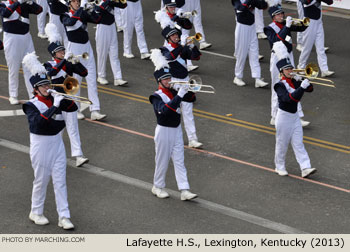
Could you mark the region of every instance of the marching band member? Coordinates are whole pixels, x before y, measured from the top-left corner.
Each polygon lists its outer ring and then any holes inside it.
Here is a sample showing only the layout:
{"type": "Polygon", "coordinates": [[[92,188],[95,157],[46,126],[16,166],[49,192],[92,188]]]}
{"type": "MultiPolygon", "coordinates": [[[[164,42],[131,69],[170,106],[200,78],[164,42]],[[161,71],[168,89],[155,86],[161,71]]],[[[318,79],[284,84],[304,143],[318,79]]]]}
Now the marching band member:
{"type": "MultiPolygon", "coordinates": [[[[185,46],[182,46],[180,42],[180,32],[178,29],[167,26],[162,32],[163,37],[167,40],[168,44],[160,48],[161,52],[169,63],[171,75],[172,75],[172,81],[188,81],[189,79],[186,61],[190,59],[193,60],[199,60],[201,54],[198,49],[193,43],[193,41],[189,41],[185,46]]],[[[193,102],[195,101],[196,97],[194,93],[188,99],[184,99],[181,104],[181,108],[184,122],[184,124],[188,139],[188,146],[194,148],[199,148],[204,145],[198,141],[193,113],[193,102]]]]}
{"type": "Polygon", "coordinates": [[[61,37],[63,38],[63,42],[66,47],[68,46],[68,40],[67,35],[65,31],[64,25],[62,23],[60,19],[60,15],[68,12],[69,10],[69,6],[68,8],[69,2],[65,2],[64,0],[47,0],[49,8],[49,23],[51,23],[55,24],[59,32],[61,37]]]}
{"type": "Polygon", "coordinates": [[[65,123],[62,116],[62,111],[70,112],[78,110],[76,104],[72,101],[65,100],[64,96],[54,93],[50,93],[50,82],[47,77],[45,68],[38,61],[35,52],[24,56],[23,63],[33,72],[30,81],[34,89],[34,98],[23,105],[23,110],[27,117],[29,125],[30,135],[30,156],[34,173],[31,210],[29,217],[36,225],[46,225],[50,221],[43,215],[47,188],[50,178],[52,178],[58,215],[59,217],[58,226],[64,229],[73,229],[74,226],[70,220],[70,214],[67,197],[66,174],[66,157],[64,143],[62,137],[62,131],[65,127],[65,123]]]}
{"type": "Polygon", "coordinates": [[[243,86],[247,84],[243,80],[243,73],[245,62],[248,55],[251,70],[252,78],[255,78],[255,87],[258,88],[264,87],[269,84],[261,79],[261,68],[259,62],[259,48],[255,25],[254,8],[263,9],[267,9],[267,3],[263,0],[231,0],[232,4],[235,8],[236,17],[235,40],[235,52],[234,56],[236,57],[235,72],[235,77],[233,83],[239,86],[243,86]]]}
{"type": "MultiPolygon", "coordinates": [[[[37,15],[42,12],[42,7],[34,2],[25,0],[9,0],[0,4],[0,14],[3,19],[3,29],[4,33],[3,38],[5,58],[7,63],[8,69],[9,95],[9,101],[11,105],[19,104],[18,98],[19,72],[21,63],[25,55],[34,51],[34,47],[31,35],[29,31],[29,14],[33,14],[37,15]]],[[[24,78],[29,98],[32,97],[32,87],[29,81],[30,73],[24,66],[23,68],[24,78]]]]}
{"type": "MultiPolygon", "coordinates": [[[[203,50],[212,46],[211,44],[206,42],[205,36],[202,23],[201,12],[201,7],[200,0],[185,0],[185,5],[181,8],[186,12],[191,12],[196,11],[196,15],[194,15],[189,18],[191,22],[192,22],[196,33],[201,33],[202,37],[201,41],[199,41],[199,47],[202,51],[203,50]]],[[[189,36],[189,30],[183,30],[182,32],[184,36],[189,36]]]]}
{"type": "Polygon", "coordinates": [[[121,86],[127,84],[127,81],[122,79],[122,74],[120,65],[120,61],[118,55],[118,44],[117,33],[115,27],[115,18],[114,14],[115,10],[121,8],[125,8],[128,4],[123,4],[119,2],[109,1],[108,5],[103,9],[101,11],[101,21],[97,26],[95,39],[96,41],[97,63],[97,68],[98,76],[97,81],[101,84],[106,85],[109,83],[106,79],[106,69],[107,57],[109,53],[110,62],[112,70],[114,77],[114,86],[121,86]]]}
{"type": "Polygon", "coordinates": [[[37,3],[41,6],[43,10],[41,13],[37,15],[37,22],[38,32],[37,36],[40,38],[45,39],[47,39],[47,34],[45,34],[45,30],[46,20],[46,15],[48,14],[49,10],[48,4],[48,0],[37,0],[37,3]]]}
{"type": "Polygon", "coordinates": [[[156,155],[155,156],[155,170],[152,191],[153,194],[159,198],[168,198],[169,194],[164,189],[166,185],[165,180],[170,158],[172,158],[178,188],[181,192],[181,200],[191,200],[197,197],[197,195],[189,191],[190,188],[187,176],[187,171],[184,162],[184,147],[181,124],[181,119],[180,104],[187,92],[188,88],[184,84],[177,92],[170,87],[171,76],[167,61],[165,60],[160,51],[157,49],[152,51],[152,57],[156,65],[156,69],[154,75],[158,85],[158,90],[148,98],[153,106],[157,121],[154,138],[156,155]]]}
{"type": "MultiPolygon", "coordinates": [[[[48,36],[49,42],[48,50],[50,54],[54,59],[45,63],[44,66],[46,68],[47,74],[53,84],[62,84],[65,80],[67,76],[72,76],[74,72],[82,77],[86,77],[88,73],[86,68],[79,62],[69,62],[64,58],[65,54],[65,49],[62,43],[62,39],[60,35],[56,26],[52,23],[48,23],[45,28],[45,31],[48,36]]],[[[66,124],[66,128],[70,140],[71,150],[71,156],[76,158],[76,166],[79,167],[88,162],[90,160],[88,158],[84,157],[81,146],[77,115],[76,111],[67,113],[67,112],[62,111],[62,115],[66,124]]],[[[63,88],[57,88],[60,92],[64,92],[63,88]]]]}
{"type": "MultiPolygon", "coordinates": [[[[162,2],[164,7],[160,10],[156,12],[155,16],[155,20],[160,24],[162,29],[168,26],[175,27],[182,32],[180,34],[181,38],[181,44],[184,46],[186,43],[189,31],[193,26],[191,21],[187,18],[183,16],[184,10],[181,8],[184,4],[185,3],[173,0],[163,0],[162,2]]],[[[191,60],[187,60],[187,70],[190,72],[196,70],[199,66],[193,65],[191,60]]],[[[167,43],[165,41],[165,46],[167,43]]]]}
{"type": "Polygon", "coordinates": [[[123,42],[124,46],[124,51],[123,56],[127,58],[135,58],[131,50],[133,34],[134,28],[135,28],[137,40],[137,44],[141,55],[141,59],[149,59],[150,55],[147,45],[144,33],[143,24],[143,17],[141,0],[127,0],[127,6],[122,12],[123,15],[122,18],[124,22],[123,33],[124,38],[123,42]]]}
{"type": "MultiPolygon", "coordinates": [[[[286,20],[285,19],[284,12],[281,6],[281,0],[268,0],[269,7],[268,11],[271,17],[273,22],[269,26],[265,27],[264,32],[266,33],[271,49],[272,49],[274,43],[281,41],[286,47],[289,54],[289,58],[294,66],[294,59],[292,50],[293,48],[292,43],[291,32],[296,32],[301,33],[308,27],[301,23],[301,25],[294,25],[291,17],[289,15],[286,20]]],[[[278,106],[278,101],[276,92],[274,90],[274,84],[279,81],[279,69],[275,66],[278,60],[277,56],[273,50],[271,52],[270,64],[271,80],[271,117],[270,124],[275,126],[275,120],[277,112],[278,106]]],[[[298,104],[298,113],[301,118],[304,116],[301,106],[300,101],[298,104]]],[[[301,119],[302,126],[304,127],[310,124],[310,122],[301,119]]]]}
{"type": "Polygon", "coordinates": [[[276,64],[282,76],[280,82],[276,83],[274,87],[278,97],[279,106],[276,118],[276,135],[275,158],[275,171],[281,176],[287,176],[288,174],[285,165],[285,159],[289,144],[291,142],[296,159],[299,164],[301,172],[301,176],[305,178],[316,172],[316,169],[311,167],[310,159],[303,143],[303,131],[297,110],[298,104],[305,92],[312,92],[313,88],[308,79],[303,79],[299,76],[292,77],[293,66],[289,58],[289,54],[285,46],[282,41],[280,41],[273,44],[273,51],[277,54],[278,60],[276,64]]]}
{"type": "Polygon", "coordinates": [[[264,32],[264,27],[263,10],[261,9],[255,8],[254,12],[256,28],[256,31],[258,39],[267,39],[267,37],[264,32]]]}
{"type": "MultiPolygon", "coordinates": [[[[103,120],[107,115],[100,113],[100,102],[98,96],[96,77],[96,68],[93,50],[90,43],[87,28],[87,22],[95,23],[99,23],[101,19],[101,15],[94,10],[93,11],[94,5],[86,5],[86,1],[80,3],[80,0],[68,0],[70,9],[69,14],[62,14],[60,18],[65,28],[68,39],[67,54],[80,55],[87,52],[89,56],[88,59],[81,59],[81,63],[87,68],[88,72],[86,78],[88,89],[88,98],[92,101],[92,105],[90,105],[91,116],[91,120],[103,120]]],[[[106,0],[100,6],[96,6],[96,11],[105,8],[108,4],[110,0],[106,0]]],[[[82,77],[78,75],[73,75],[81,84],[82,77]]],[[[84,115],[80,112],[78,112],[78,119],[84,119],[84,115]]],[[[79,90],[78,95],[81,94],[79,90]]]]}
{"type": "Polygon", "coordinates": [[[302,4],[304,11],[304,15],[310,19],[309,27],[303,34],[303,49],[300,55],[299,60],[298,68],[304,69],[314,44],[315,45],[317,54],[318,64],[320,68],[321,72],[321,77],[325,77],[333,75],[335,71],[329,71],[327,61],[327,57],[325,52],[324,41],[324,31],[322,19],[322,10],[321,1],[329,5],[333,4],[333,0],[299,0],[302,4]]]}

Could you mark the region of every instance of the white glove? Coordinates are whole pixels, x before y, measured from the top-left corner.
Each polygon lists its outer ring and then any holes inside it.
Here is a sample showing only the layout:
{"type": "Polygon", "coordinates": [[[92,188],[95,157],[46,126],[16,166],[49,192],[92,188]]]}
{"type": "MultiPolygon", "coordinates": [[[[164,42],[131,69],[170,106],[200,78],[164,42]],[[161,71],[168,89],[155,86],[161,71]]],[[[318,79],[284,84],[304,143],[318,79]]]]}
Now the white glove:
{"type": "Polygon", "coordinates": [[[179,96],[182,98],[184,97],[184,96],[188,91],[188,85],[182,85],[177,94],[179,96]]]}
{"type": "Polygon", "coordinates": [[[60,102],[65,98],[63,95],[59,94],[54,91],[55,92],[53,92],[50,94],[54,97],[54,101],[53,105],[58,108],[60,106],[60,102]]]}
{"type": "Polygon", "coordinates": [[[288,16],[286,19],[286,27],[290,28],[293,22],[293,20],[291,16],[288,16]]]}
{"type": "Polygon", "coordinates": [[[88,2],[87,0],[81,0],[81,2],[80,7],[86,8],[85,7],[88,2]]]}
{"type": "Polygon", "coordinates": [[[295,74],[294,76],[293,74],[293,78],[297,81],[302,81],[303,79],[303,77],[297,74],[295,74]]]}
{"type": "Polygon", "coordinates": [[[310,85],[310,83],[308,79],[304,79],[301,84],[301,86],[303,89],[307,89],[310,85]]]}
{"type": "Polygon", "coordinates": [[[184,10],[180,8],[176,11],[176,15],[180,17],[182,17],[184,12],[184,10]]]}

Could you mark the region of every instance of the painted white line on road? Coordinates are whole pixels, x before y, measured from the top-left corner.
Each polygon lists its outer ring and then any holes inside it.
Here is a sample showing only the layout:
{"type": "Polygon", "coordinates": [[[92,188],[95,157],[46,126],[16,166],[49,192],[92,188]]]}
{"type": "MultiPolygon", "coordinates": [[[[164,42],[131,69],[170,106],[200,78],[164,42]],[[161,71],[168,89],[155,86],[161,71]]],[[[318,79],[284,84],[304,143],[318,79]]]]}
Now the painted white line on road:
{"type": "Polygon", "coordinates": [[[0,117],[14,116],[18,116],[25,115],[22,109],[17,109],[19,110],[4,110],[0,111],[0,117]]]}
{"type": "MultiPolygon", "coordinates": [[[[202,199],[195,199],[196,206],[221,214],[241,220],[266,228],[282,233],[291,234],[301,234],[305,232],[283,224],[279,223],[266,219],[241,211],[231,208],[212,202],[202,199]]],[[[114,172],[101,168],[89,164],[85,164],[84,167],[79,167],[79,168],[75,166],[75,161],[68,159],[68,165],[73,168],[111,179],[116,181],[149,191],[151,192],[152,184],[138,179],[133,178],[114,172]]],[[[0,145],[7,148],[15,150],[21,152],[29,154],[29,147],[10,141],[0,138],[0,145]]],[[[172,197],[180,199],[180,193],[174,190],[168,189],[166,190],[172,197]]]]}
{"type": "Polygon", "coordinates": [[[234,58],[233,56],[223,55],[225,54],[216,53],[208,51],[200,50],[201,53],[205,53],[213,55],[227,58],[231,59],[235,59],[234,58]]]}

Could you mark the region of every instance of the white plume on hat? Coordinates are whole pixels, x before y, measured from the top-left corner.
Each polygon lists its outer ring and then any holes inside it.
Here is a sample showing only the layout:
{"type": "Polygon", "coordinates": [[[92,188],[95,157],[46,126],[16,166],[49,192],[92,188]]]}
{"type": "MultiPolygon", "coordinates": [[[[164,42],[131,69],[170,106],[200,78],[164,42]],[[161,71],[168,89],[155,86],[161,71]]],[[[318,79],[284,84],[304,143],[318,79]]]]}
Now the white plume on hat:
{"type": "Polygon", "coordinates": [[[279,61],[280,60],[285,58],[289,58],[289,54],[286,47],[282,41],[278,41],[280,42],[275,42],[272,49],[275,53],[279,61]]]}
{"type": "Polygon", "coordinates": [[[166,59],[161,52],[161,50],[159,49],[152,49],[150,58],[155,66],[155,70],[159,70],[165,67],[169,68],[169,65],[166,59]]]}
{"type": "Polygon", "coordinates": [[[282,0],[266,0],[266,2],[267,2],[269,7],[280,5],[281,5],[282,0]]]}
{"type": "Polygon", "coordinates": [[[62,42],[62,38],[58,30],[57,26],[53,23],[47,23],[46,27],[45,28],[45,33],[47,34],[49,42],[52,43],[58,42],[62,42]]]}
{"type": "Polygon", "coordinates": [[[162,29],[163,29],[168,26],[170,26],[172,28],[174,27],[174,23],[173,22],[166,13],[165,11],[161,10],[160,10],[156,12],[155,17],[156,22],[160,23],[162,29]]]}
{"type": "Polygon", "coordinates": [[[38,57],[35,52],[34,50],[32,53],[27,53],[23,59],[22,63],[23,63],[26,68],[29,69],[32,75],[41,74],[46,74],[46,70],[44,66],[39,62],[38,57]]]}

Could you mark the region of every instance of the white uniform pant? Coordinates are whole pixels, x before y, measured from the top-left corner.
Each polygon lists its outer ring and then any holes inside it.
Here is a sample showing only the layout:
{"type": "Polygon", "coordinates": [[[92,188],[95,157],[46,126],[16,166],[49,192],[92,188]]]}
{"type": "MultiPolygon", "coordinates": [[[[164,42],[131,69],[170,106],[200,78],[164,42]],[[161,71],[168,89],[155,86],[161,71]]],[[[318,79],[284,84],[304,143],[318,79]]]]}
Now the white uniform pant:
{"type": "Polygon", "coordinates": [[[303,49],[300,55],[298,68],[305,68],[307,61],[309,57],[314,44],[315,44],[317,56],[318,64],[322,72],[328,71],[327,57],[325,52],[324,43],[324,32],[322,18],[317,20],[310,19],[310,24],[308,28],[303,32],[303,49]]]}
{"type": "Polygon", "coordinates": [[[97,63],[97,67],[98,77],[106,78],[106,69],[107,57],[109,54],[109,58],[113,74],[115,79],[122,79],[121,67],[120,66],[120,61],[118,57],[118,45],[117,34],[114,23],[110,25],[98,24],[97,26],[95,39],[96,39],[97,63]]]}
{"type": "Polygon", "coordinates": [[[37,4],[41,6],[43,10],[42,11],[41,13],[37,15],[37,22],[38,32],[42,34],[45,34],[46,16],[49,11],[49,8],[47,0],[36,0],[37,4]]]}
{"type": "Polygon", "coordinates": [[[182,116],[184,123],[185,130],[188,138],[188,141],[195,140],[197,141],[198,139],[196,134],[196,130],[194,118],[193,113],[193,104],[192,102],[188,102],[182,101],[181,104],[181,108],[182,116]]]}
{"type": "Polygon", "coordinates": [[[251,25],[247,25],[236,22],[235,37],[235,56],[236,56],[235,75],[236,77],[242,79],[243,77],[243,73],[246,59],[249,54],[249,62],[251,70],[252,78],[261,78],[261,70],[258,57],[259,57],[259,49],[257,36],[255,26],[255,24],[251,25]]]}
{"type": "MultiPolygon", "coordinates": [[[[34,51],[34,47],[33,43],[32,38],[29,32],[23,35],[4,32],[3,38],[5,58],[7,63],[8,69],[9,97],[18,97],[19,76],[19,72],[23,59],[26,54],[34,51]]],[[[28,97],[31,98],[33,97],[32,91],[33,91],[32,85],[30,83],[29,79],[31,75],[30,71],[23,64],[22,68],[23,68],[24,79],[28,94],[28,97]]]]}
{"type": "MultiPolygon", "coordinates": [[[[93,51],[91,45],[89,41],[88,42],[84,44],[74,43],[69,41],[67,48],[67,52],[69,53],[73,53],[75,55],[80,55],[86,52],[89,54],[89,58],[87,60],[80,58],[80,62],[87,68],[88,73],[89,74],[85,77],[87,82],[88,96],[89,100],[93,103],[90,106],[90,111],[93,111],[100,110],[100,104],[98,96],[97,84],[96,77],[96,66],[93,51]]],[[[74,76],[79,82],[81,86],[82,77],[74,73],[74,76]]],[[[78,94],[76,95],[80,96],[80,88],[78,94]]],[[[80,106],[79,102],[77,104],[80,106]]]]}
{"type": "Polygon", "coordinates": [[[62,111],[62,113],[66,126],[67,131],[70,141],[71,151],[71,155],[72,157],[83,156],[83,153],[81,148],[81,144],[79,130],[77,115],[77,111],[71,112],[66,112],[62,111]]]}
{"type": "MultiPolygon", "coordinates": [[[[274,89],[274,85],[280,81],[280,73],[276,65],[278,61],[278,59],[275,53],[271,53],[270,64],[271,80],[271,116],[272,118],[276,118],[278,107],[278,99],[276,91],[274,89]]],[[[298,111],[299,117],[303,117],[304,115],[302,109],[301,102],[299,102],[297,107],[298,111]]],[[[292,51],[289,55],[290,61],[291,59],[291,63],[294,67],[294,59],[292,51]]]]}
{"type": "MultiPolygon", "coordinates": [[[[197,13],[198,14],[194,17],[191,17],[190,19],[193,24],[195,31],[195,33],[201,33],[202,35],[202,40],[199,42],[205,42],[205,36],[202,23],[201,13],[201,9],[200,0],[186,0],[185,3],[185,5],[181,8],[186,12],[191,12],[195,10],[197,13]]],[[[183,32],[185,32],[189,34],[189,30],[187,30],[183,29],[183,32]]]]}
{"type": "Polygon", "coordinates": [[[64,26],[60,20],[60,16],[53,14],[50,11],[49,13],[49,22],[55,24],[63,40],[64,46],[67,47],[68,45],[68,39],[65,31],[64,26]]]}
{"type": "Polygon", "coordinates": [[[124,39],[124,53],[128,54],[132,54],[131,46],[132,48],[132,41],[134,28],[135,28],[137,40],[137,44],[141,54],[144,53],[148,53],[148,49],[144,33],[143,24],[143,14],[142,9],[141,0],[137,2],[129,2],[128,0],[127,6],[122,12],[123,16],[122,17],[125,25],[123,33],[124,39]]]}
{"type": "Polygon", "coordinates": [[[275,158],[275,163],[276,169],[281,170],[285,170],[285,159],[289,144],[291,142],[296,159],[299,164],[301,170],[308,168],[311,168],[310,160],[307,152],[305,149],[303,142],[303,131],[299,116],[297,113],[291,113],[278,109],[276,120],[276,135],[275,158]]]}
{"type": "MultiPolygon", "coordinates": [[[[299,19],[303,19],[304,17],[304,12],[303,7],[300,1],[297,1],[297,5],[298,17],[299,19]]],[[[297,32],[297,44],[303,45],[303,34],[305,33],[301,32],[297,32]]]]}
{"type": "Polygon", "coordinates": [[[166,185],[165,180],[170,158],[172,159],[174,166],[175,174],[177,185],[179,190],[185,190],[190,188],[188,183],[187,172],[186,168],[184,164],[184,147],[181,124],[178,127],[174,128],[157,125],[155,131],[155,135],[154,139],[155,145],[155,153],[156,151],[155,162],[156,164],[153,183],[155,187],[160,188],[164,188],[166,185]]]}
{"type": "Polygon", "coordinates": [[[263,10],[261,9],[255,8],[254,13],[255,17],[256,33],[263,33],[264,31],[263,32],[264,27],[263,10]]]}
{"type": "Polygon", "coordinates": [[[66,179],[66,155],[61,133],[54,136],[50,136],[38,135],[30,133],[30,155],[34,173],[34,177],[32,195],[32,202],[31,211],[35,214],[42,215],[44,211],[44,204],[46,196],[47,186],[51,177],[54,189],[57,211],[60,218],[65,217],[70,219],[70,214],[68,206],[66,179]]]}
{"type": "Polygon", "coordinates": [[[122,11],[123,13],[124,9],[118,8],[114,8],[114,12],[115,22],[118,28],[120,28],[124,29],[125,23],[122,17],[123,17],[122,11]]]}

